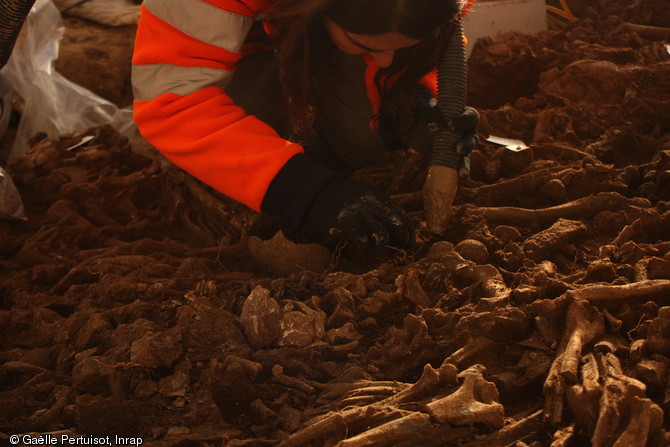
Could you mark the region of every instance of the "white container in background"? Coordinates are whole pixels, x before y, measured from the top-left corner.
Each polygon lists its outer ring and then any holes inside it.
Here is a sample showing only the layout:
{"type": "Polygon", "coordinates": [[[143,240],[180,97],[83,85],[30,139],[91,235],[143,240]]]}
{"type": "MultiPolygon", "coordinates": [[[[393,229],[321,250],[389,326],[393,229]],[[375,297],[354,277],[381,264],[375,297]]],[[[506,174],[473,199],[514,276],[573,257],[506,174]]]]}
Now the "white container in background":
{"type": "Polygon", "coordinates": [[[475,43],[479,38],[493,36],[507,32],[514,31],[525,33],[537,32],[547,29],[547,21],[545,0],[480,0],[475,2],[471,10],[466,16],[463,22],[464,31],[468,42],[465,55],[469,56],[475,43]]]}

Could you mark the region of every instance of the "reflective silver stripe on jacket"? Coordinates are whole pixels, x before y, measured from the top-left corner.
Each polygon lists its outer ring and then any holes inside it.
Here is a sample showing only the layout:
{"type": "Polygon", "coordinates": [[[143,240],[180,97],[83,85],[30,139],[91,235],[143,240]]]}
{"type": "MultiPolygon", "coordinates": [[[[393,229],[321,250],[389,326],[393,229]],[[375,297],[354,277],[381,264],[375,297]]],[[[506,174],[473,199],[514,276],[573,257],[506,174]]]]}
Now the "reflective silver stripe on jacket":
{"type": "Polygon", "coordinates": [[[204,67],[186,67],[167,64],[153,64],[149,65],[133,65],[131,73],[134,99],[140,101],[151,100],[164,93],[173,93],[184,96],[210,86],[218,86],[224,89],[233,77],[233,72],[229,71],[204,67]]]}
{"type": "Polygon", "coordinates": [[[253,19],[248,17],[219,9],[201,0],[145,0],[144,5],[151,13],[188,35],[208,44],[233,52],[239,52],[253,23],[253,19]]]}
{"type": "MultiPolygon", "coordinates": [[[[243,44],[254,20],[248,17],[219,9],[201,0],[145,0],[144,5],[151,13],[188,35],[207,44],[233,52],[240,52],[243,44]]],[[[173,93],[184,96],[210,86],[218,86],[225,88],[232,78],[233,72],[227,70],[204,67],[189,67],[166,64],[152,64],[148,65],[132,65],[132,80],[134,99],[140,101],[151,100],[164,93],[173,93]]]]}

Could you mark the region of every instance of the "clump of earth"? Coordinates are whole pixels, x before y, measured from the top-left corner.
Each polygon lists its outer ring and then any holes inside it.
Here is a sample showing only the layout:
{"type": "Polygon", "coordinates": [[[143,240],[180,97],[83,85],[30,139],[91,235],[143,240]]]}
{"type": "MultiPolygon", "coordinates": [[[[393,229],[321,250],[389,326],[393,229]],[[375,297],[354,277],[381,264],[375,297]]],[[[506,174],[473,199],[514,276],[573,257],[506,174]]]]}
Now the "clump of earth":
{"type": "MultiPolygon", "coordinates": [[[[417,247],[362,255],[345,243],[333,245],[301,244],[277,231],[273,221],[229,200],[148,151],[138,152],[110,126],[86,129],[51,140],[37,134],[29,151],[6,166],[22,196],[27,221],[0,220],[0,439],[19,432],[138,437],[151,445],[296,446],[664,446],[670,444],[670,238],[670,35],[670,7],[665,0],[636,1],[631,7],[592,0],[575,10],[580,19],[562,29],[530,34],[510,33],[478,41],[469,59],[469,103],[481,112],[480,147],[472,153],[472,177],[460,184],[453,215],[443,235],[426,231],[420,198],[426,159],[414,151],[393,152],[378,165],[353,174],[385,189],[411,214],[417,229],[417,247]],[[485,140],[491,135],[522,140],[529,148],[506,147],[485,140]],[[86,144],[70,149],[88,135],[86,144]]],[[[70,20],[71,33],[84,33],[88,23],[70,20]]],[[[125,102],[121,89],[112,100],[125,102]]]]}

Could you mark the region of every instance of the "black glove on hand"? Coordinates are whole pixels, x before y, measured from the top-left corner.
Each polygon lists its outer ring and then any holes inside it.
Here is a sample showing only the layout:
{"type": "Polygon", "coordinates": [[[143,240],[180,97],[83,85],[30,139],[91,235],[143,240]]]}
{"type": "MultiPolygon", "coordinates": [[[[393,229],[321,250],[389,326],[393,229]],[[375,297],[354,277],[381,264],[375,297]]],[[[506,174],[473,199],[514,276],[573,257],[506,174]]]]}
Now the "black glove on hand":
{"type": "Polygon", "coordinates": [[[457,145],[456,149],[459,154],[464,155],[469,155],[472,150],[479,144],[478,130],[479,118],[479,114],[476,109],[466,106],[464,112],[453,120],[453,126],[454,130],[462,134],[462,138],[457,145]]]}
{"type": "Polygon", "coordinates": [[[478,130],[479,114],[476,109],[466,106],[464,112],[451,122],[452,130],[460,132],[462,137],[456,146],[457,153],[461,156],[458,169],[460,179],[468,179],[470,176],[470,154],[475,147],[479,144],[478,130]]]}
{"type": "Polygon", "coordinates": [[[414,242],[414,233],[411,221],[405,212],[388,197],[385,193],[366,183],[350,179],[339,178],[327,185],[319,194],[314,201],[307,215],[307,224],[315,231],[323,235],[341,236],[352,241],[357,247],[368,249],[378,249],[388,245],[404,249],[410,247],[414,242]]]}

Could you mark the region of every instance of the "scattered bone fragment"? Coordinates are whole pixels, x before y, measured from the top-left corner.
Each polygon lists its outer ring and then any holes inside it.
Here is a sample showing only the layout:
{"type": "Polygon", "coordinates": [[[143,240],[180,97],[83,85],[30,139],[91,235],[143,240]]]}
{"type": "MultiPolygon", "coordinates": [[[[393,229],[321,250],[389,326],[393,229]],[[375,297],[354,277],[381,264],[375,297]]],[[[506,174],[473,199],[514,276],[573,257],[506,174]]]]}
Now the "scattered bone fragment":
{"type": "Polygon", "coordinates": [[[670,305],[659,308],[657,317],[650,322],[647,332],[647,338],[643,340],[640,340],[639,347],[642,355],[647,355],[660,354],[670,358],[670,339],[668,335],[670,332],[670,305]]]}
{"type": "Polygon", "coordinates": [[[457,391],[445,397],[426,404],[427,411],[440,423],[449,423],[455,425],[468,425],[476,423],[480,423],[495,429],[501,428],[504,424],[504,408],[499,402],[499,394],[495,384],[484,379],[485,369],[482,365],[474,365],[458,375],[463,379],[463,383],[457,391]]]}
{"type": "Polygon", "coordinates": [[[434,262],[438,262],[442,264],[447,271],[455,270],[458,266],[468,262],[458,253],[457,253],[453,244],[446,241],[440,241],[431,245],[429,252],[426,257],[427,260],[434,262]]]}
{"type": "Polygon", "coordinates": [[[255,418],[262,422],[267,423],[272,421],[276,421],[279,417],[278,413],[267,406],[261,399],[257,399],[251,403],[251,410],[255,418]]]}
{"type": "Polygon", "coordinates": [[[564,183],[561,179],[557,178],[553,178],[546,182],[542,187],[540,191],[549,199],[556,203],[561,203],[565,202],[568,198],[566,187],[564,183]]]}
{"type": "Polygon", "coordinates": [[[535,191],[539,190],[549,176],[550,177],[564,168],[561,167],[555,167],[551,168],[541,169],[527,173],[521,174],[509,179],[500,179],[497,183],[484,185],[472,188],[464,187],[459,189],[459,194],[463,194],[467,203],[475,203],[478,205],[484,205],[488,203],[503,203],[510,197],[522,194],[526,191],[535,191]]]}
{"type": "Polygon", "coordinates": [[[605,210],[619,210],[628,206],[649,207],[650,203],[646,200],[638,198],[629,199],[616,192],[603,192],[595,195],[586,197],[552,207],[540,209],[530,209],[514,207],[480,207],[479,209],[487,220],[491,222],[513,224],[534,223],[549,223],[561,218],[568,219],[588,219],[605,210]]]}
{"type": "Polygon", "coordinates": [[[341,408],[340,402],[355,398],[365,402],[365,405],[377,402],[398,393],[410,385],[402,382],[380,381],[374,381],[367,378],[348,382],[338,382],[325,384],[324,389],[317,400],[321,408],[331,408],[330,404],[335,403],[332,407],[332,409],[341,408]]]}
{"type": "Polygon", "coordinates": [[[642,281],[629,284],[617,285],[601,284],[591,285],[581,288],[568,291],[567,294],[573,298],[579,300],[585,300],[593,303],[597,303],[603,301],[624,301],[657,296],[666,296],[670,291],[670,280],[659,279],[642,281]]]}
{"type": "Polygon", "coordinates": [[[386,407],[369,405],[361,407],[353,407],[347,410],[333,413],[315,422],[309,422],[300,429],[290,435],[277,445],[280,447],[298,447],[312,444],[326,438],[334,438],[343,439],[352,431],[363,430],[369,427],[373,427],[413,414],[413,412],[386,407]]]}
{"type": "Polygon", "coordinates": [[[561,218],[549,228],[533,235],[524,242],[522,246],[523,250],[527,257],[537,262],[546,259],[566,244],[579,239],[586,235],[587,229],[583,222],[564,219],[561,218]]]}
{"type": "Polygon", "coordinates": [[[311,385],[306,382],[295,377],[285,375],[283,372],[283,367],[280,365],[275,365],[272,369],[272,381],[293,389],[298,390],[307,394],[316,394],[316,389],[311,385]]]}
{"type": "Polygon", "coordinates": [[[369,438],[364,437],[367,431],[363,431],[360,438],[369,440],[384,435],[373,427],[388,423],[387,429],[394,432],[396,436],[402,437],[404,432],[412,427],[429,427],[421,421],[428,421],[428,415],[399,409],[402,404],[418,401],[437,392],[438,387],[446,383],[451,384],[452,368],[448,367],[437,370],[426,364],[423,374],[417,382],[411,385],[394,382],[378,382],[367,380],[338,384],[328,390],[321,396],[321,400],[333,400],[340,403],[347,402],[347,408],[339,409],[326,405],[331,411],[307,421],[302,428],[287,438],[280,446],[301,446],[331,436],[339,436],[342,440],[346,432],[357,426],[366,427],[373,430],[369,438]],[[406,417],[405,422],[392,423],[391,422],[406,417]],[[358,405],[357,402],[367,402],[363,405],[358,405]]]}
{"type": "Polygon", "coordinates": [[[554,433],[550,447],[568,447],[571,445],[574,434],[575,428],[574,423],[558,430],[554,433]]]}
{"type": "Polygon", "coordinates": [[[643,383],[624,374],[619,359],[612,354],[607,354],[600,357],[601,366],[607,373],[599,403],[600,407],[597,423],[590,443],[595,447],[603,447],[610,446],[621,447],[631,445],[646,445],[651,435],[658,432],[663,420],[663,410],[649,399],[645,397],[646,387],[643,383]]]}
{"type": "Polygon", "coordinates": [[[427,446],[440,446],[451,445],[460,442],[464,439],[469,439],[473,437],[476,430],[474,427],[455,427],[448,424],[438,424],[417,433],[416,435],[405,441],[393,444],[393,447],[414,447],[418,445],[427,446]]]}
{"type": "MultiPolygon", "coordinates": [[[[332,400],[345,408],[338,408],[330,404],[323,405],[326,412],[307,421],[279,445],[283,447],[309,445],[324,439],[338,439],[340,446],[399,445],[413,436],[422,436],[428,439],[447,439],[450,435],[450,430],[439,429],[439,424],[447,422],[440,419],[450,404],[441,397],[424,407],[432,406],[439,417],[423,411],[424,406],[418,403],[456,385],[457,375],[456,368],[448,363],[436,370],[429,365],[425,365],[423,373],[418,381],[411,385],[394,382],[379,382],[364,380],[349,383],[335,384],[321,396],[320,400],[332,400]],[[402,410],[413,406],[417,411],[402,410]],[[370,402],[363,405],[358,402],[370,402]]],[[[482,375],[486,370],[480,365],[475,365],[459,375],[464,381],[460,389],[453,394],[453,403],[459,405],[461,410],[449,423],[461,425],[470,425],[477,422],[497,427],[503,424],[502,405],[497,401],[499,397],[494,384],[485,380],[482,375]]]]}
{"type": "MultiPolygon", "coordinates": [[[[622,447],[634,445],[646,445],[653,434],[658,432],[663,421],[663,413],[660,407],[647,398],[642,398],[634,395],[627,407],[630,412],[630,419],[624,431],[615,441],[612,447],[622,447]]],[[[593,445],[598,446],[594,441],[593,445]]]]}
{"type": "Polygon", "coordinates": [[[514,422],[486,435],[479,436],[477,440],[464,444],[463,447],[504,447],[513,446],[520,442],[531,437],[541,429],[544,425],[542,410],[537,410],[526,416],[515,418],[514,422]]]}
{"type": "Polygon", "coordinates": [[[542,315],[537,315],[534,319],[535,328],[542,339],[552,348],[556,348],[560,339],[560,335],[552,324],[550,320],[546,316],[542,315]]]}
{"type": "Polygon", "coordinates": [[[522,239],[521,234],[517,228],[510,226],[503,225],[499,225],[493,229],[492,234],[502,241],[506,245],[512,242],[516,242],[522,239]]]}
{"type": "Polygon", "coordinates": [[[418,306],[426,308],[430,306],[430,300],[423,287],[419,278],[419,272],[415,269],[409,269],[405,275],[399,275],[398,279],[396,282],[401,290],[404,297],[418,306]]]}
{"type": "Polygon", "coordinates": [[[604,447],[615,446],[619,447],[635,445],[645,446],[650,438],[657,433],[662,423],[663,415],[661,408],[645,396],[647,388],[644,383],[625,374],[617,356],[610,352],[599,352],[586,354],[581,370],[581,382],[571,386],[567,391],[567,401],[575,417],[577,425],[592,433],[591,444],[595,447],[604,447]]]}
{"type": "Polygon", "coordinates": [[[298,244],[287,239],[285,235],[280,231],[275,234],[272,239],[266,241],[254,236],[250,237],[248,241],[249,251],[252,257],[261,268],[273,272],[277,272],[283,274],[289,274],[305,270],[317,272],[323,272],[330,263],[330,252],[324,247],[317,244],[298,244]]]}
{"type": "Polygon", "coordinates": [[[340,345],[353,342],[358,340],[362,337],[351,321],[338,328],[335,328],[327,330],[325,335],[325,339],[332,345],[340,345]]]}
{"type": "Polygon", "coordinates": [[[625,243],[636,239],[641,229],[642,219],[637,219],[630,224],[625,226],[619,233],[612,243],[614,245],[617,247],[621,247],[625,243]]]}
{"type": "Polygon", "coordinates": [[[472,340],[471,340],[464,346],[453,353],[443,361],[443,365],[448,364],[459,366],[465,365],[476,358],[479,354],[488,350],[495,346],[495,341],[485,337],[478,337],[472,340]]]}
{"type": "Polygon", "coordinates": [[[604,333],[604,317],[595,307],[584,301],[575,301],[570,304],[566,316],[566,325],[557,354],[544,384],[545,404],[545,416],[554,426],[561,422],[564,405],[565,394],[568,386],[577,382],[583,347],[595,340],[604,333]]]}
{"type": "Polygon", "coordinates": [[[456,252],[460,254],[464,258],[478,264],[485,264],[489,262],[490,258],[487,247],[480,241],[472,239],[465,239],[457,244],[455,248],[456,252]]]}
{"type": "MultiPolygon", "coordinates": [[[[324,295],[319,306],[328,313],[326,324],[326,328],[331,328],[340,327],[345,324],[356,321],[354,293],[344,287],[340,286],[335,288],[324,295]]],[[[364,290],[360,296],[365,296],[364,290]]]]}
{"type": "Polygon", "coordinates": [[[637,262],[634,267],[635,277],[636,282],[652,279],[670,279],[670,259],[665,259],[654,256],[652,257],[646,257],[637,262]]]}
{"type": "Polygon", "coordinates": [[[634,32],[645,38],[656,40],[670,40],[670,27],[664,26],[657,26],[643,25],[632,23],[625,23],[620,26],[626,29],[634,32]]]}
{"type": "Polygon", "coordinates": [[[524,392],[530,386],[543,380],[546,376],[552,364],[552,358],[540,351],[532,351],[528,350],[524,354],[515,367],[497,374],[491,375],[491,379],[496,385],[500,391],[501,395],[517,395],[524,392]]]}
{"type": "Polygon", "coordinates": [[[589,352],[584,358],[584,363],[581,370],[581,383],[575,384],[569,387],[566,391],[566,398],[568,405],[581,426],[585,427],[590,430],[594,429],[599,413],[599,403],[602,392],[602,384],[605,378],[600,370],[600,365],[595,355],[589,352]]]}
{"type": "Polygon", "coordinates": [[[656,389],[663,389],[668,381],[668,375],[669,365],[666,357],[665,361],[653,360],[644,360],[636,364],[634,369],[636,378],[642,381],[646,384],[656,389]]]}
{"type": "Polygon", "coordinates": [[[578,375],[578,369],[584,346],[595,340],[604,333],[604,316],[599,310],[583,301],[574,301],[570,306],[566,318],[566,328],[562,342],[563,349],[561,354],[562,356],[560,368],[560,374],[571,383],[575,383],[578,375]]]}
{"type": "Polygon", "coordinates": [[[423,372],[419,380],[415,383],[394,395],[384,402],[394,404],[400,404],[413,401],[417,401],[437,391],[438,386],[451,383],[453,379],[453,369],[448,366],[444,366],[436,370],[429,365],[425,365],[423,372]]]}
{"type": "Polygon", "coordinates": [[[414,412],[400,418],[385,423],[364,432],[360,434],[343,440],[336,445],[339,447],[362,447],[377,446],[396,445],[401,442],[416,437],[418,433],[428,429],[432,426],[429,415],[418,412],[414,412]]]}
{"type": "Polygon", "coordinates": [[[296,346],[305,347],[324,337],[326,316],[323,311],[314,309],[303,302],[292,300],[286,300],[282,302],[279,320],[280,335],[276,343],[279,346],[296,346]]]}

